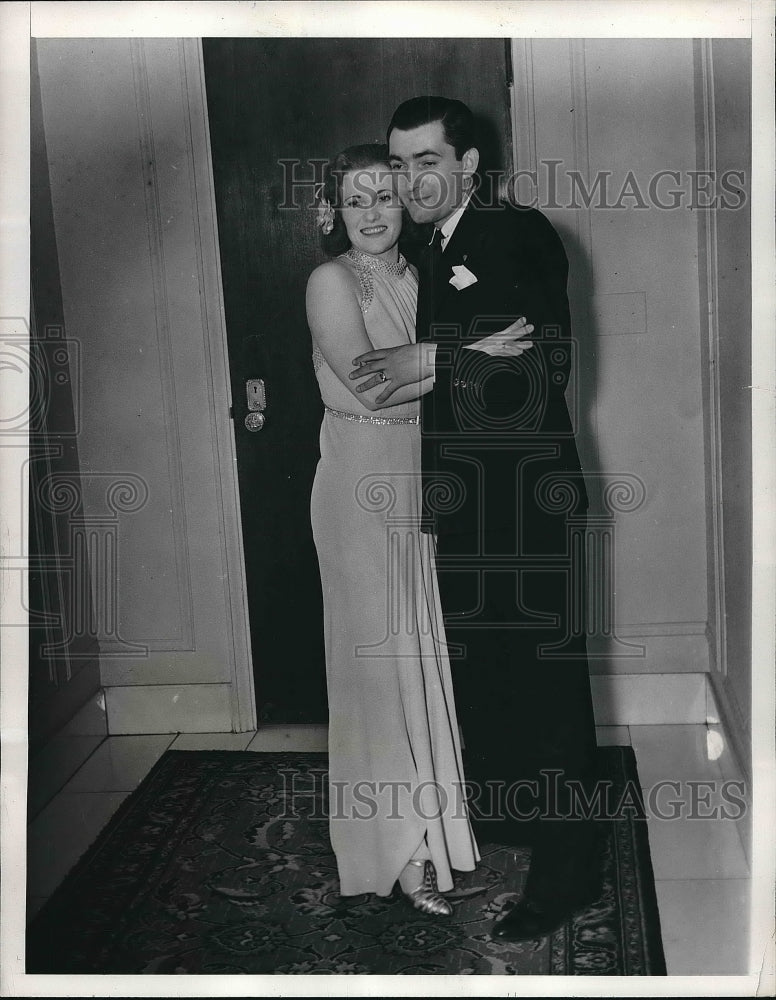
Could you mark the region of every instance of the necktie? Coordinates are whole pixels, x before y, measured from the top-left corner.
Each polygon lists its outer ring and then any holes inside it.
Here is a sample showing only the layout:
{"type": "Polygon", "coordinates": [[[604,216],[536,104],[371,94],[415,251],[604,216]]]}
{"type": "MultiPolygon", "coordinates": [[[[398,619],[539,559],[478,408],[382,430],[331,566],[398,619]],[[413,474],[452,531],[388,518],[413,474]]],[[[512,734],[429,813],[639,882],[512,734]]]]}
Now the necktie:
{"type": "Polygon", "coordinates": [[[438,286],[443,265],[442,261],[443,253],[441,234],[435,226],[430,244],[426,247],[420,263],[420,284],[416,317],[416,341],[421,342],[430,339],[430,326],[435,318],[436,304],[436,290],[438,286]]]}

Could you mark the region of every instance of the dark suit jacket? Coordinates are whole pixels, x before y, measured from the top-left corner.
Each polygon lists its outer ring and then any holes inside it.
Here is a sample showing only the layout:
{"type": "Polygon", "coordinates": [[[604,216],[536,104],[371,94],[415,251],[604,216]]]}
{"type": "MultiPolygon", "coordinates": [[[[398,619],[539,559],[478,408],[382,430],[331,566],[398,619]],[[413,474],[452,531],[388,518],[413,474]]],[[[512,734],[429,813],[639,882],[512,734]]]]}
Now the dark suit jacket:
{"type": "Polygon", "coordinates": [[[519,524],[523,552],[537,546],[554,553],[565,547],[565,527],[558,520],[558,506],[542,498],[540,487],[565,479],[578,496],[577,511],[587,506],[572,425],[564,394],[574,358],[566,286],[568,267],[565,250],[551,223],[538,211],[501,204],[484,206],[472,199],[457,225],[437,266],[421,258],[417,340],[438,343],[435,388],[422,399],[423,467],[426,524],[438,532],[502,532],[510,551],[519,524]],[[495,358],[463,347],[504,327],[523,314],[535,328],[530,338],[535,345],[518,358],[495,358]],[[450,283],[455,267],[464,267],[458,282],[474,281],[460,289],[450,283]]]}

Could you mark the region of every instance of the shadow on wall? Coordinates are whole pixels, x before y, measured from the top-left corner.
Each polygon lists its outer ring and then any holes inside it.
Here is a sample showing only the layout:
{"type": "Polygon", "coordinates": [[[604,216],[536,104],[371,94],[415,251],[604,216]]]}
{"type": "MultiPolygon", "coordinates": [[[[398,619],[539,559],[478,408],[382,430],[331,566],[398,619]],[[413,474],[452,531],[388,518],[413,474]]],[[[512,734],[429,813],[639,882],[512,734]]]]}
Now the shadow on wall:
{"type": "MultiPolygon", "coordinates": [[[[618,539],[629,513],[636,511],[644,501],[647,489],[640,477],[630,470],[605,468],[601,459],[595,415],[600,381],[599,340],[601,333],[594,308],[595,284],[594,268],[589,252],[571,227],[560,224],[557,228],[565,247],[569,262],[569,294],[576,359],[573,380],[567,395],[575,426],[579,453],[589,498],[588,537],[587,591],[589,615],[588,647],[591,675],[619,674],[617,663],[629,662],[632,666],[626,672],[639,672],[638,663],[646,658],[646,647],[636,641],[616,635],[616,562],[621,548],[618,539]]],[[[613,706],[604,695],[597,700],[601,708],[611,718],[613,706]]],[[[598,691],[611,691],[608,686],[598,691]]]]}

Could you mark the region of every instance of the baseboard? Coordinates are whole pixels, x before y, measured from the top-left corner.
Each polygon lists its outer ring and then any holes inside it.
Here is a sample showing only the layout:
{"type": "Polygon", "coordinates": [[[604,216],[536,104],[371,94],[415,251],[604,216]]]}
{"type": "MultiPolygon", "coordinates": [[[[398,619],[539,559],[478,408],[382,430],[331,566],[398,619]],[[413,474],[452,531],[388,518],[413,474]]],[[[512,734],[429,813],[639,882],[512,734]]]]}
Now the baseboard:
{"type": "Polygon", "coordinates": [[[227,684],[180,684],[176,685],[137,685],[105,688],[109,735],[232,732],[231,686],[227,684]]]}
{"type": "Polygon", "coordinates": [[[753,804],[752,789],[752,753],[751,740],[736,706],[731,705],[720,677],[713,673],[708,675],[707,693],[709,729],[717,733],[717,754],[715,758],[726,780],[739,782],[746,805],[746,818],[737,823],[747,861],[752,865],[752,808],[753,804]]]}
{"type": "Polygon", "coordinates": [[[723,730],[733,753],[737,769],[751,782],[752,774],[750,737],[736,707],[731,704],[719,675],[711,673],[707,677],[707,714],[709,723],[719,723],[723,730]]]}
{"type": "Polygon", "coordinates": [[[666,624],[657,623],[652,625],[624,625],[615,628],[616,638],[602,639],[598,637],[588,637],[588,654],[591,675],[670,673],[702,673],[710,669],[708,640],[705,632],[696,631],[700,627],[694,623],[666,624]],[[679,631],[680,628],[694,631],[679,631]]]}
{"type": "Polygon", "coordinates": [[[101,688],[89,699],[59,732],[57,736],[100,736],[105,737],[107,733],[107,726],[105,696],[104,692],[101,688]]]}
{"type": "Polygon", "coordinates": [[[641,674],[612,674],[591,676],[591,687],[596,725],[603,726],[666,724],[704,724],[707,720],[707,673],[645,673],[641,674]]]}
{"type": "MultiPolygon", "coordinates": [[[[211,733],[232,731],[231,690],[229,684],[191,684],[187,685],[135,685],[104,688],[110,735],[170,733],[211,733]]],[[[707,673],[649,674],[592,675],[591,684],[596,725],[603,726],[665,724],[702,724],[707,722],[707,673]]]]}
{"type": "Polygon", "coordinates": [[[101,689],[92,695],[63,727],[35,750],[31,747],[28,762],[27,795],[27,818],[30,823],[52,799],[107,737],[104,696],[101,689]]]}

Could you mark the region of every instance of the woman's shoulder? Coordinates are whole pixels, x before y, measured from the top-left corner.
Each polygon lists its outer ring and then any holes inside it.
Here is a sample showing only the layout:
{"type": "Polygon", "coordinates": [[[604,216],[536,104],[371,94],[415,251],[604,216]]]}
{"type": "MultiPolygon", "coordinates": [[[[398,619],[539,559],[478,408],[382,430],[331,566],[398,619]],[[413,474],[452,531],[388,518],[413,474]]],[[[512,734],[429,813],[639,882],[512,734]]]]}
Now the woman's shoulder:
{"type": "Polygon", "coordinates": [[[305,296],[308,318],[317,317],[334,312],[340,316],[357,313],[361,310],[362,294],[360,279],[346,258],[339,257],[325,262],[316,267],[308,278],[305,296]]]}
{"type": "Polygon", "coordinates": [[[354,288],[358,288],[359,282],[356,272],[347,257],[341,256],[327,261],[321,264],[312,271],[308,279],[308,291],[354,288]]]}
{"type": "Polygon", "coordinates": [[[352,265],[346,256],[343,255],[330,259],[320,264],[311,272],[309,280],[322,281],[338,281],[345,280],[353,276],[354,272],[352,265]]]}

